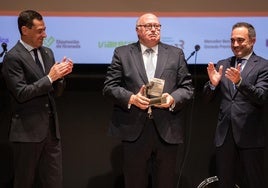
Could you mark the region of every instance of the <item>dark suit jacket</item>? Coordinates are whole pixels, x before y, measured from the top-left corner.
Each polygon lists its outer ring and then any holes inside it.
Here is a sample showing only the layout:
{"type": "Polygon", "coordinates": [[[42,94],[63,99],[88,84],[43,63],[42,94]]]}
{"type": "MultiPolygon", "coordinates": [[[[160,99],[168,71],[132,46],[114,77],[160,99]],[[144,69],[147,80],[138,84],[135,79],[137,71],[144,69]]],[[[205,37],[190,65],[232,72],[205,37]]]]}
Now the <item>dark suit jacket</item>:
{"type": "Polygon", "coordinates": [[[211,90],[208,83],[204,86],[205,96],[210,100],[217,92],[221,92],[221,101],[215,137],[216,146],[221,146],[223,143],[229,127],[232,128],[234,139],[237,145],[244,148],[259,147],[263,147],[265,143],[264,138],[265,132],[263,118],[263,110],[267,96],[268,84],[268,61],[254,54],[250,57],[241,74],[242,82],[235,90],[232,82],[227,79],[224,75],[226,68],[234,67],[235,63],[235,57],[231,57],[227,59],[219,61],[217,65],[217,69],[221,64],[224,67],[222,79],[215,91],[211,90]]]}
{"type": "Polygon", "coordinates": [[[12,116],[9,137],[10,141],[19,142],[40,142],[45,138],[49,129],[49,113],[51,110],[55,117],[56,133],[57,138],[60,138],[58,120],[54,98],[55,93],[63,91],[62,90],[63,85],[62,80],[51,84],[47,76],[50,69],[55,62],[53,53],[49,48],[41,47],[40,50],[45,67],[46,73],[42,73],[38,66],[31,55],[19,41],[5,56],[3,62],[2,73],[10,94],[12,116]]]}
{"type": "MultiPolygon", "coordinates": [[[[128,110],[128,103],[131,95],[138,93],[142,86],[148,83],[141,50],[139,43],[135,43],[120,47],[115,49],[111,65],[109,67],[107,73],[103,91],[104,95],[110,98],[114,103],[114,108],[112,118],[110,125],[110,133],[124,140],[133,141],[137,139],[141,133],[146,120],[147,110],[142,110],[133,105],[128,110]]],[[[191,76],[188,71],[183,52],[181,49],[168,45],[160,43],[158,47],[158,56],[155,77],[160,78],[165,80],[165,84],[163,93],[167,92],[172,95],[176,102],[175,110],[172,112],[167,109],[163,109],[153,108],[152,112],[157,129],[161,137],[168,143],[183,143],[183,136],[186,115],[183,109],[184,104],[188,102],[193,97],[193,89],[191,76]]]]}

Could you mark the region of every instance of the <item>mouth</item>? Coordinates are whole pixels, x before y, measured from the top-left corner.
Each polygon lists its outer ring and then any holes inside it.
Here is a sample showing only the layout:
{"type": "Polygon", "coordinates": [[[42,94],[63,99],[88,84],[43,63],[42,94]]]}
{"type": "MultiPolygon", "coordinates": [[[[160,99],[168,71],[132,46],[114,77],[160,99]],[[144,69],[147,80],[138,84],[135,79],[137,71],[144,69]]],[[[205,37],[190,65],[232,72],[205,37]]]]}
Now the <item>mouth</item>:
{"type": "Polygon", "coordinates": [[[154,34],[150,34],[149,37],[153,37],[154,38],[159,36],[155,34],[154,34]]]}
{"type": "Polygon", "coordinates": [[[240,47],[235,47],[232,49],[236,52],[238,52],[242,50],[240,47]]]}

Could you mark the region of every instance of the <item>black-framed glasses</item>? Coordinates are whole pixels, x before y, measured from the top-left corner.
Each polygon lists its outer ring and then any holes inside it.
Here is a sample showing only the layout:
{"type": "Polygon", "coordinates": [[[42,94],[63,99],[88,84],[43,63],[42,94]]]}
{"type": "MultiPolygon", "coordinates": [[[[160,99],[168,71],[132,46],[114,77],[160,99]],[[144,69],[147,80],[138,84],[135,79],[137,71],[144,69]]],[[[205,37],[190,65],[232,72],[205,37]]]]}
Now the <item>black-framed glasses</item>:
{"type": "Polygon", "coordinates": [[[152,30],[153,26],[156,30],[160,30],[161,28],[161,24],[144,24],[142,25],[137,25],[137,27],[143,27],[147,30],[152,30]]]}

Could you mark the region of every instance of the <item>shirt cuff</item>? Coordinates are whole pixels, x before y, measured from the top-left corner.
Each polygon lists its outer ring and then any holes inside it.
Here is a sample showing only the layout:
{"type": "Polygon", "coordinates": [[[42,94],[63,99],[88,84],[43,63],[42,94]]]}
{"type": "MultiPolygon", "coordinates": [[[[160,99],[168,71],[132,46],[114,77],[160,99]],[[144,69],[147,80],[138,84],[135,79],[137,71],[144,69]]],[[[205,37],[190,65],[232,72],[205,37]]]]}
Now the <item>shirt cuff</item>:
{"type": "Polygon", "coordinates": [[[47,76],[50,81],[50,83],[54,83],[53,82],[49,75],[47,75],[47,76]]]}
{"type": "Polygon", "coordinates": [[[239,81],[236,85],[235,83],[235,86],[238,87],[240,86],[242,82],[242,78],[241,77],[239,81]]]}
{"type": "Polygon", "coordinates": [[[210,83],[212,82],[209,82],[209,85],[211,90],[215,90],[217,88],[210,83]]]}
{"type": "Polygon", "coordinates": [[[132,108],[131,107],[131,104],[128,104],[128,109],[132,108]]]}
{"type": "Polygon", "coordinates": [[[176,104],[174,100],[174,103],[169,107],[169,111],[172,111],[173,112],[176,104]]]}

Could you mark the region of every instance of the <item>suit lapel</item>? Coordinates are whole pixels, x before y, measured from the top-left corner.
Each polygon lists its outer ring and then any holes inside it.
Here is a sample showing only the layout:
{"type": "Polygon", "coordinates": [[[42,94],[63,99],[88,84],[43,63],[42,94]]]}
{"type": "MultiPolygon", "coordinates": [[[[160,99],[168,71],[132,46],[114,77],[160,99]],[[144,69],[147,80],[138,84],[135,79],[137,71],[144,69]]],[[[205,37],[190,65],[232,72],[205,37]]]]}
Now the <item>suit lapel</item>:
{"type": "MultiPolygon", "coordinates": [[[[235,86],[234,85],[229,79],[227,79],[228,83],[229,91],[230,91],[230,95],[233,97],[237,91],[237,90],[234,89],[235,86]]],[[[225,68],[235,67],[236,59],[234,56],[230,59],[229,60],[229,67],[227,67],[225,68]]],[[[224,75],[224,72],[223,73],[224,75]]]]}
{"type": "Polygon", "coordinates": [[[36,65],[35,61],[29,51],[19,42],[17,43],[18,45],[18,52],[19,52],[22,59],[25,59],[22,61],[26,63],[25,64],[33,71],[31,72],[35,74],[37,78],[43,77],[44,73],[41,72],[40,68],[36,65]]]}
{"type": "Polygon", "coordinates": [[[40,46],[40,50],[39,48],[41,54],[45,69],[45,74],[48,74],[52,65],[51,62],[47,61],[49,60],[49,56],[48,53],[45,48],[41,47],[40,46]]]}
{"type": "MultiPolygon", "coordinates": [[[[132,50],[132,55],[133,61],[140,76],[146,85],[147,82],[148,84],[148,79],[147,77],[143,59],[142,56],[141,48],[139,43],[134,44],[132,50]]],[[[155,77],[158,78],[160,78],[164,70],[165,65],[167,62],[168,54],[166,49],[168,48],[161,43],[160,42],[158,46],[157,63],[155,73],[155,77]]]]}
{"type": "MultiPolygon", "coordinates": [[[[249,59],[248,60],[244,68],[243,69],[242,73],[241,71],[241,76],[245,81],[247,77],[249,73],[250,72],[251,72],[253,68],[256,64],[255,62],[257,61],[256,58],[255,54],[253,53],[249,59]]],[[[235,97],[238,91],[239,90],[233,90],[232,95],[232,97],[235,97]]],[[[233,61],[235,64],[235,57],[233,61]]]]}
{"type": "Polygon", "coordinates": [[[255,56],[254,52],[248,60],[242,72],[241,73],[241,77],[244,79],[246,79],[248,74],[249,74],[249,73],[253,68],[256,64],[255,62],[257,61],[256,58],[256,54],[255,56]]]}
{"type": "Polygon", "coordinates": [[[140,45],[137,41],[137,43],[134,44],[136,45],[133,45],[131,53],[133,60],[133,62],[135,66],[138,71],[139,76],[140,76],[146,85],[148,83],[148,79],[147,77],[145,68],[144,63],[142,56],[141,47],[140,49],[140,45]]]}
{"type": "Polygon", "coordinates": [[[159,43],[158,48],[157,62],[156,66],[155,75],[156,78],[160,78],[164,70],[165,64],[167,63],[168,53],[167,53],[168,51],[166,46],[165,46],[161,43],[159,43]]]}

